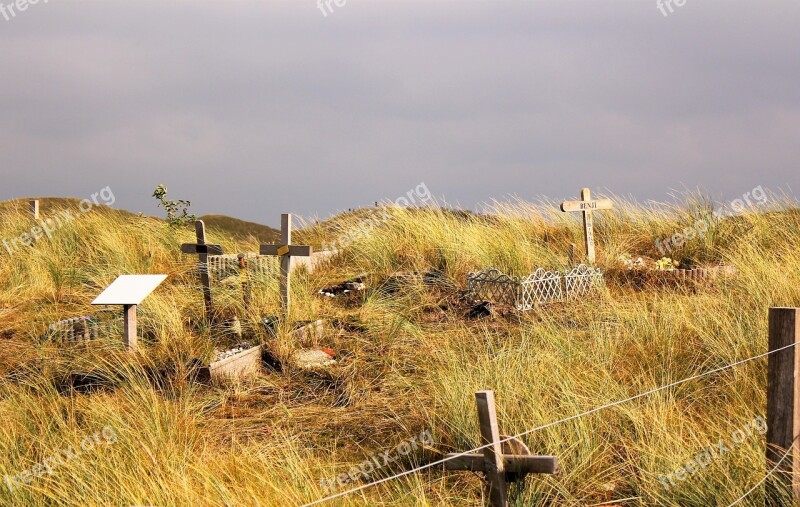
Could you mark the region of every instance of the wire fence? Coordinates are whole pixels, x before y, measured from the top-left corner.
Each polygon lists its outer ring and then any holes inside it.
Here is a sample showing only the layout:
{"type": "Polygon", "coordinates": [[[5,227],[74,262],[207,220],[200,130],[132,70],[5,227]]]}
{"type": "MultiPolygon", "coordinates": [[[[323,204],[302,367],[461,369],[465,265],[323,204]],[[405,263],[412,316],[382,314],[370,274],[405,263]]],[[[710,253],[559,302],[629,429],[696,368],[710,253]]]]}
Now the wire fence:
{"type": "MultiPolygon", "coordinates": [[[[302,505],[301,507],[308,507],[321,504],[406,476],[441,465],[447,462],[485,449],[495,445],[501,445],[506,442],[564,423],[578,419],[626,403],[652,395],[661,391],[712,375],[773,354],[794,347],[794,343],[717,368],[667,384],[622,400],[615,401],[575,415],[530,429],[515,435],[506,437],[494,442],[459,453],[452,454],[445,458],[354,488],[302,505]]],[[[766,476],[742,497],[728,506],[731,507],[739,503],[752,493],[779,467],[780,463],[791,452],[791,446],[784,456],[766,476]]]]}

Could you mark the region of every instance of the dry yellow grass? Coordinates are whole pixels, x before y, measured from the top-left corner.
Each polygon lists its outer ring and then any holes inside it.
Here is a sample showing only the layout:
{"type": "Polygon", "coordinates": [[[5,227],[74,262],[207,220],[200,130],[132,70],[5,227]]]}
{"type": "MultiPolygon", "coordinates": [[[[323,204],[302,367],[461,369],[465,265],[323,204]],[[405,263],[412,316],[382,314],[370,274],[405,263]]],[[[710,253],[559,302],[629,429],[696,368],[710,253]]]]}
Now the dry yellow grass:
{"type": "MultiPolygon", "coordinates": [[[[562,215],[551,203],[497,202],[486,216],[435,210],[392,210],[388,219],[364,233],[351,233],[352,243],[328,267],[295,278],[293,319],[326,318],[333,330],[318,343],[338,351],[345,359],[325,374],[286,369],[223,385],[201,386],[189,381],[187,366],[193,358],[207,360],[213,355],[212,330],[201,323],[202,297],[192,272],[193,258],[180,256],[179,243],[194,239],[192,230],[176,230],[155,219],[98,210],[79,217],[47,238],[12,255],[0,249],[0,477],[16,475],[109,426],[115,430],[114,442],[101,442],[52,471],[11,489],[4,479],[0,485],[0,505],[298,506],[325,496],[319,480],[336,476],[428,428],[437,444],[377,473],[377,478],[435,460],[443,453],[476,447],[478,434],[473,391],[494,389],[502,429],[517,433],[766,351],[766,310],[771,306],[800,306],[800,214],[797,210],[751,213],[725,220],[673,256],[700,262],[725,262],[738,268],[737,276],[699,287],[634,289],[612,284],[594,301],[549,306],[523,315],[467,322],[455,288],[385,283],[397,272],[437,269],[462,289],[467,272],[493,265],[519,275],[540,267],[561,268],[566,261],[567,245],[582,239],[577,217],[562,215]],[[100,289],[122,273],[168,273],[170,278],[140,309],[144,348],[135,356],[122,351],[117,336],[83,345],[66,345],[41,338],[51,321],[93,312],[88,304],[100,289]],[[371,286],[362,299],[351,305],[314,296],[320,287],[366,271],[371,286]],[[92,378],[101,388],[85,393],[68,388],[78,379],[92,378]]],[[[766,361],[760,360],[525,437],[534,453],[559,455],[563,472],[557,476],[529,478],[524,489],[515,492],[515,505],[728,505],[765,475],[763,436],[753,436],[675,487],[666,490],[658,480],[765,412],[766,361]]],[[[600,267],[613,267],[621,253],[659,258],[653,242],[691,225],[703,203],[688,198],[684,206],[642,209],[626,203],[597,217],[600,267]]],[[[466,473],[446,473],[436,467],[335,501],[331,505],[465,506],[481,504],[480,478],[466,473]]],[[[223,315],[235,315],[255,330],[260,317],[278,312],[275,283],[256,289],[251,311],[241,308],[237,286],[214,289],[223,315]]],[[[307,240],[320,245],[357,228],[364,215],[355,213],[305,232],[307,240]]],[[[13,202],[0,209],[0,237],[9,239],[31,229],[33,222],[13,202]]],[[[256,336],[280,359],[298,344],[259,331],[256,336]]],[[[255,251],[256,247],[215,232],[212,239],[231,250],[255,251]]],[[[763,492],[757,491],[744,505],[763,504],[763,492]]]]}

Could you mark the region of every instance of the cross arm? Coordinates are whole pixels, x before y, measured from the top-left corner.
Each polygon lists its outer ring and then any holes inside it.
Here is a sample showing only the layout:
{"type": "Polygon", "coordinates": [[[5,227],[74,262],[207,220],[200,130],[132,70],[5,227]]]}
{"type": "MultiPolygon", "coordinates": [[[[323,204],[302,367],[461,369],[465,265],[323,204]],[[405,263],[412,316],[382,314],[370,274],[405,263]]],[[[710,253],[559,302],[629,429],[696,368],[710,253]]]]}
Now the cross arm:
{"type": "MultiPolygon", "coordinates": [[[[503,461],[505,472],[524,474],[554,474],[558,472],[558,459],[554,456],[524,456],[504,454],[503,461]]],[[[483,454],[467,454],[463,455],[455,454],[447,454],[448,461],[444,462],[446,470],[462,470],[478,472],[485,471],[485,459],[483,454]]]]}
{"type": "Polygon", "coordinates": [[[260,255],[267,255],[280,256],[284,255],[306,257],[310,256],[313,250],[311,246],[300,246],[292,245],[288,246],[288,252],[285,252],[287,245],[260,245],[260,255]]]}
{"type": "Polygon", "coordinates": [[[613,201],[606,199],[600,199],[602,200],[586,201],[566,201],[561,203],[561,212],[577,212],[586,211],[605,210],[613,208],[613,201]]]}
{"type": "Polygon", "coordinates": [[[182,253],[187,254],[195,254],[218,255],[223,255],[223,249],[221,245],[207,244],[193,244],[187,243],[181,245],[181,249],[182,253]]]}

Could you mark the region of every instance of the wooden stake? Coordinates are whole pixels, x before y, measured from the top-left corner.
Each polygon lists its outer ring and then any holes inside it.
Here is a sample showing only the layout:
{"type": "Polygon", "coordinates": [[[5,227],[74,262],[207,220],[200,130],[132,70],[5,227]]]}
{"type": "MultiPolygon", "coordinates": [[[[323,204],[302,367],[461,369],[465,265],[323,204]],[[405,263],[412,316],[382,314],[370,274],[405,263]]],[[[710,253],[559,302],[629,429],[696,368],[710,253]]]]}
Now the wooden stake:
{"type": "Polygon", "coordinates": [[[137,325],[137,305],[123,305],[124,319],[124,343],[129,349],[134,351],[138,348],[137,325]]]}
{"type": "Polygon", "coordinates": [[[246,311],[249,307],[252,297],[251,292],[251,288],[247,271],[247,259],[245,255],[240,253],[237,257],[239,262],[239,275],[243,293],[243,304],[246,311]]]}
{"type": "Polygon", "coordinates": [[[35,199],[29,201],[31,214],[34,219],[34,220],[38,220],[40,216],[40,204],[39,200],[35,199]]]}
{"type": "Polygon", "coordinates": [[[788,346],[793,346],[769,355],[768,362],[767,431],[767,469],[770,470],[780,462],[775,473],[771,475],[766,487],[766,505],[792,505],[792,500],[783,495],[787,488],[791,490],[794,502],[800,501],[800,443],[797,438],[800,434],[800,382],[796,379],[800,371],[800,350],[797,350],[797,339],[800,334],[800,308],[769,308],[769,350],[773,351],[788,346]],[[787,451],[791,448],[789,454],[781,461],[787,451]]]}

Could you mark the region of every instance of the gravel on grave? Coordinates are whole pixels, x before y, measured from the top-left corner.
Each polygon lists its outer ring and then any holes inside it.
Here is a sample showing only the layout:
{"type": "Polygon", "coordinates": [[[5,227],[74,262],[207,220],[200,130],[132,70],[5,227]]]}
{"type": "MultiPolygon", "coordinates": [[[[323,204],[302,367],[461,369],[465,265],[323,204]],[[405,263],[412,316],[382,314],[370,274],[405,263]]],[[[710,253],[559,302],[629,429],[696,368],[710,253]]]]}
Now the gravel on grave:
{"type": "Polygon", "coordinates": [[[245,343],[241,343],[228,350],[224,351],[217,351],[216,359],[215,362],[218,362],[238,354],[255,347],[255,345],[245,343]]]}

